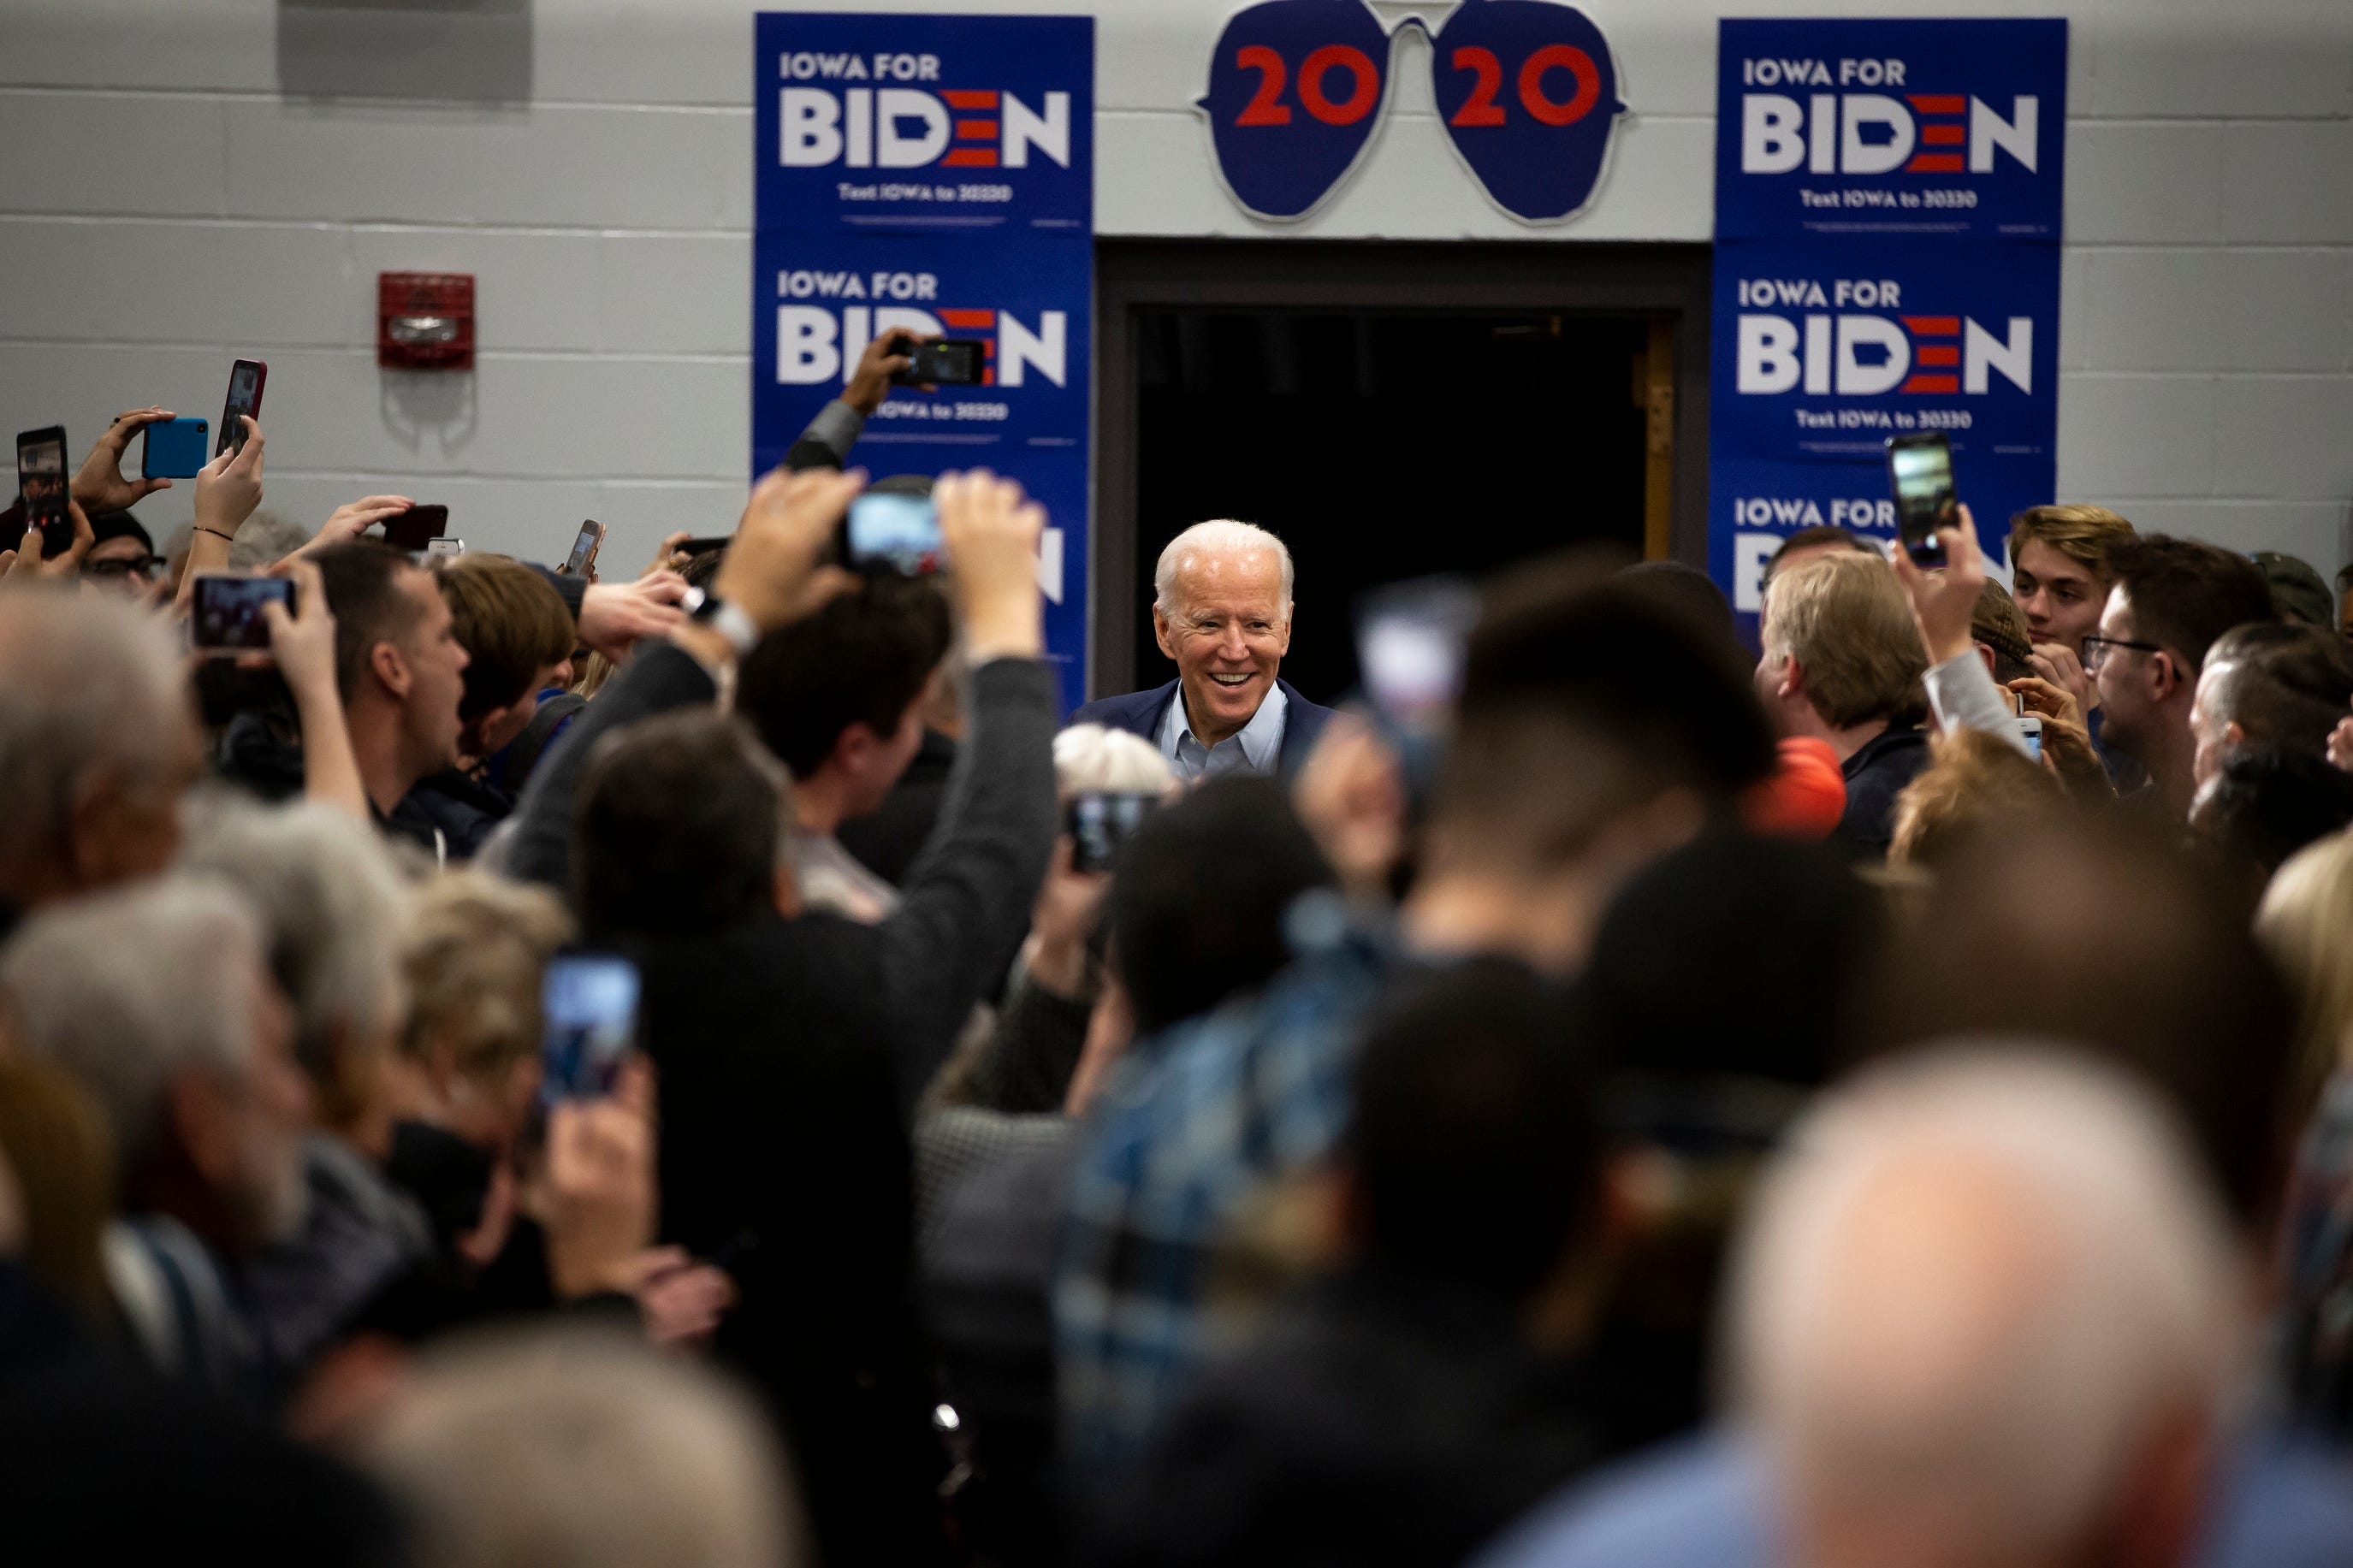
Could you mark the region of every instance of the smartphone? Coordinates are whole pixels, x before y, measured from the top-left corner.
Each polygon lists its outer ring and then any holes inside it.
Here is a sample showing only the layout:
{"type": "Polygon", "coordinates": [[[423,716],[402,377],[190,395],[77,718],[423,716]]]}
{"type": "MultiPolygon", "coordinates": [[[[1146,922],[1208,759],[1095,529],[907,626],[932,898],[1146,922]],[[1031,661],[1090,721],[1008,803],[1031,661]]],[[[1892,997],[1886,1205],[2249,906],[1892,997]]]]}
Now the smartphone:
{"type": "Polygon", "coordinates": [[[607,532],[607,526],[593,520],[584,521],[564,567],[562,575],[585,576],[591,570],[607,532]]]}
{"type": "Polygon", "coordinates": [[[1073,841],[1072,869],[1082,872],[1103,872],[1111,870],[1121,847],[1158,803],[1159,796],[1147,794],[1082,792],[1071,798],[1065,809],[1065,825],[1073,841]]]}
{"type": "Polygon", "coordinates": [[[1895,501],[1899,535],[1915,564],[1925,568],[1940,568],[1947,563],[1943,546],[1936,535],[1939,528],[1959,526],[1959,517],[1948,440],[1942,432],[1923,432],[1889,437],[1885,444],[1889,474],[1895,501]]]}
{"type": "Polygon", "coordinates": [[[551,958],[543,983],[543,1025],[541,1099],[543,1109],[565,1099],[599,1098],[611,1091],[623,1062],[635,1043],[640,991],[640,973],[632,962],[612,954],[570,953],[551,958]]]}
{"type": "Polygon", "coordinates": [[[1479,608],[1476,591],[1466,580],[1434,576],[1377,590],[1364,598],[1357,618],[1357,650],[1366,692],[1381,716],[1395,725],[1419,732],[1442,726],[1461,689],[1465,642],[1479,608]]]}
{"type": "Polygon", "coordinates": [[[463,554],[465,548],[463,540],[445,538],[429,539],[425,553],[429,557],[456,557],[463,554]]]}
{"type": "Polygon", "coordinates": [[[448,508],[445,505],[417,505],[383,520],[384,536],[386,542],[411,553],[421,552],[445,533],[448,519],[448,508]]]}
{"type": "Polygon", "coordinates": [[[223,452],[240,451],[248,437],[242,418],[248,416],[258,418],[268,372],[265,362],[239,359],[234,363],[222,420],[214,451],[216,458],[223,452]]]}
{"type": "Polygon", "coordinates": [[[271,641],[263,606],[273,602],[283,605],[290,615],[295,612],[294,584],[290,579],[226,574],[200,574],[195,578],[190,634],[192,647],[200,651],[229,654],[269,650],[271,641]]]}
{"type": "Polygon", "coordinates": [[[40,554],[45,557],[66,549],[71,543],[66,432],[61,426],[20,432],[16,438],[19,493],[27,536],[37,528],[41,534],[40,554]]]}
{"type": "Polygon", "coordinates": [[[142,428],[142,475],[145,479],[196,477],[206,462],[210,423],[202,417],[181,417],[150,424],[142,428]]]}
{"type": "Polygon", "coordinates": [[[906,575],[917,575],[937,568],[944,550],[934,502],[927,496],[869,492],[852,500],[845,521],[845,558],[852,567],[894,571],[906,575]]]}
{"type": "Polygon", "coordinates": [[[986,374],[987,343],[979,340],[945,340],[935,342],[916,344],[911,349],[911,364],[892,375],[893,384],[903,385],[981,385],[986,374]]]}
{"type": "Polygon", "coordinates": [[[2024,715],[2018,718],[2016,721],[2032,756],[2038,762],[2042,761],[2042,753],[2043,721],[2039,715],[2024,715]]]}

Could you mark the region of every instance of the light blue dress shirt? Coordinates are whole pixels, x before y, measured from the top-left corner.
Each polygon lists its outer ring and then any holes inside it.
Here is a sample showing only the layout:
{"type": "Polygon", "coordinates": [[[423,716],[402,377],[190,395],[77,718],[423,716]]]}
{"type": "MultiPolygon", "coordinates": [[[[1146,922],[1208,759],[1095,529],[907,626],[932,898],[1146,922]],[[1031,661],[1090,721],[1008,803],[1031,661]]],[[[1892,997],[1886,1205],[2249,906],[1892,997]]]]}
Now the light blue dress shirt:
{"type": "Polygon", "coordinates": [[[1181,684],[1164,714],[1157,739],[1158,748],[1183,783],[1238,771],[1270,778],[1277,773],[1285,729],[1287,697],[1280,686],[1271,686],[1256,712],[1242,729],[1211,747],[1205,747],[1191,731],[1181,684]]]}

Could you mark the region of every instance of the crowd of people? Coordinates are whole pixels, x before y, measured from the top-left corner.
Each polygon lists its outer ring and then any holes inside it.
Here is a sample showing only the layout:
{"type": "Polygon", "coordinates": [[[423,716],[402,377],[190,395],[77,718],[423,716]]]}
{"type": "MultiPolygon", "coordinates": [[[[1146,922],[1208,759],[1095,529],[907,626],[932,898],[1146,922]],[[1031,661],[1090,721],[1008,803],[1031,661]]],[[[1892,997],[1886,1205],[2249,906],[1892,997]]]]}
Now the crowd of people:
{"type": "Polygon", "coordinates": [[[720,540],[671,539],[637,579],[606,583],[486,552],[414,558],[369,534],[409,498],[363,497],[307,531],[264,513],[261,427],[197,476],[185,537],[158,552],[121,458],[157,407],[123,414],[71,478],[70,543],[0,517],[0,1418],[15,1562],[127,1561],[135,1550],[312,1564],[1037,1565],[1394,1564],[2208,1568],[2353,1563],[2353,625],[2306,564],[2148,533],[2097,505],[2042,505],[2010,521],[2006,588],[1965,511],[1934,571],[1892,542],[1808,530],[1770,563],[1755,653],[1704,574],[1582,552],[1524,563],[1478,586],[1475,621],[1427,645],[1419,707],[1285,683],[1295,570],[1275,533],[1211,519],[1166,542],[1150,609],[1175,679],[1064,715],[1042,635],[1039,506],[988,471],[880,480],[936,511],[939,571],[859,569],[839,549],[860,432],[911,345],[883,338],[720,540]],[[289,579],[262,647],[192,652],[185,628],[200,579],[227,573],[289,579]],[[632,977],[622,1054],[584,1077],[550,983],[592,959],[632,977]]]}

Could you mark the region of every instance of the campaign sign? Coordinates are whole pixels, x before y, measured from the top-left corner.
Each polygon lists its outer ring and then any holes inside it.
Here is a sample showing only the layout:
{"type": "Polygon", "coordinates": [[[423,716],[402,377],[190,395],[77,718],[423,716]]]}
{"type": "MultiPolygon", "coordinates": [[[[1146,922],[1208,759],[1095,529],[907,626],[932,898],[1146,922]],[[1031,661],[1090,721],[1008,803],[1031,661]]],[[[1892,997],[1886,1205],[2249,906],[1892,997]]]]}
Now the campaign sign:
{"type": "Polygon", "coordinates": [[[839,226],[971,230],[1036,229],[1091,233],[1093,20],[1090,17],[763,13],[756,17],[755,108],[758,225],[763,227],[839,226]]]}
{"type": "Polygon", "coordinates": [[[1051,531],[1040,569],[1048,595],[1049,646],[1061,665],[1065,701],[1074,707],[1083,694],[1092,268],[1092,247],[1058,237],[987,245],[965,236],[915,232],[762,229],[754,240],[754,471],[773,468],[811,417],[843,389],[867,343],[892,329],[982,344],[980,384],[895,388],[866,424],[851,459],[875,476],[985,467],[1018,479],[1046,506],[1051,531]]]}
{"type": "Polygon", "coordinates": [[[1744,614],[1756,611],[1758,552],[1802,528],[1829,524],[1892,541],[1894,518],[1883,461],[1885,438],[1900,433],[1939,430],[1951,441],[1957,489],[1997,562],[2011,512],[2052,499],[2054,489],[2060,250],[2053,245],[1956,247],[1931,241],[1799,242],[1718,243],[1714,260],[1710,427],[1710,570],[1744,614]]]}
{"type": "Polygon", "coordinates": [[[1459,154],[1496,205],[1525,222],[1547,222],[1567,218],[1588,204],[1601,176],[1618,117],[1626,112],[1611,53],[1599,29],[1577,9],[1550,0],[1461,0],[1432,41],[1433,85],[1438,111],[1459,154]]]}
{"type": "Polygon", "coordinates": [[[1719,24],[1715,236],[1720,239],[1866,235],[2057,241],[2061,237],[2068,34],[2064,19],[1905,20],[1725,19],[1719,24]]]}

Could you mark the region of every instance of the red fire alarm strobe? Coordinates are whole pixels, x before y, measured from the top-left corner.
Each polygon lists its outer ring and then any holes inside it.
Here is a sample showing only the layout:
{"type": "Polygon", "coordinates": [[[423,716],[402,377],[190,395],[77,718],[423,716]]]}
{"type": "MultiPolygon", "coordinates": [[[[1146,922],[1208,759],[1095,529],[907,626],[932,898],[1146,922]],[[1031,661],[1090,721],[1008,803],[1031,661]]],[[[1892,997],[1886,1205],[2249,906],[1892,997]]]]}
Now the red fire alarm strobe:
{"type": "Polygon", "coordinates": [[[470,274],[412,272],[379,273],[379,367],[407,369],[471,370],[474,358],[474,277],[470,274]]]}

